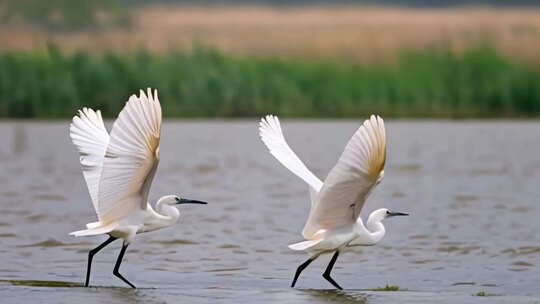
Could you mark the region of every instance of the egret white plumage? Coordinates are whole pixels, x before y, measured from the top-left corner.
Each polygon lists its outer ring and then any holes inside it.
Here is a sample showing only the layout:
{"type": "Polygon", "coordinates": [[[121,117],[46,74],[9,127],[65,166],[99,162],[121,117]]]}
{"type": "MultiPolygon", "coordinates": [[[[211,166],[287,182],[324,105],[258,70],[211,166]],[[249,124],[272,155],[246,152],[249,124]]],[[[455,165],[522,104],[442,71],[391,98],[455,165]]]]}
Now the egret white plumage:
{"type": "Polygon", "coordinates": [[[308,184],[311,196],[311,209],[302,233],[305,241],[289,245],[289,249],[306,251],[312,256],[297,268],[291,287],[294,287],[301,272],[312,262],[322,254],[334,253],[323,275],[325,279],[338,289],[343,289],[331,278],[331,272],[340,252],[351,246],[367,246],[376,244],[385,236],[385,230],[381,220],[394,216],[401,216],[409,214],[398,212],[393,212],[385,208],[376,210],[369,215],[366,226],[362,220],[360,214],[365,201],[375,186],[381,182],[384,176],[384,170],[386,159],[386,133],[383,119],[373,115],[361,125],[349,141],[337,163],[329,173],[324,183],[309,170],[288,145],[283,135],[278,117],[269,115],[260,120],[259,135],[271,154],[283,165],[308,184]]]}
{"type": "Polygon", "coordinates": [[[83,174],[99,221],[87,224],[87,229],[70,233],[75,236],[90,236],[108,234],[109,238],[103,243],[89,252],[85,286],[88,286],[93,256],[116,239],[123,239],[123,244],[112,273],[130,286],[136,287],[119,273],[119,268],[128,245],[132,242],[136,234],[152,231],[171,226],[179,220],[180,212],[174,205],[191,203],[206,204],[206,202],[181,198],[176,195],[163,196],[157,202],[154,209],[148,201],[150,187],[159,163],[159,148],[161,132],[162,113],[156,90],[152,92],[149,88],[146,95],[141,89],[139,97],[132,95],[127,102],[114,123],[110,135],[106,129],[100,112],[84,107],[73,119],[70,129],[70,136],[79,153],[83,174]]]}

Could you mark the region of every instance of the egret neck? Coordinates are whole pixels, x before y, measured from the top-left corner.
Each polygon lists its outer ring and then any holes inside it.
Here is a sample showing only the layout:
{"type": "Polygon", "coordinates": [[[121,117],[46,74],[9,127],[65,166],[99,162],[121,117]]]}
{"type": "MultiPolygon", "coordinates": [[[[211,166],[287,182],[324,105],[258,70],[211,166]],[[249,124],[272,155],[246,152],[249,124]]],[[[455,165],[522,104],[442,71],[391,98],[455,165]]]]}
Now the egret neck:
{"type": "Polygon", "coordinates": [[[175,195],[168,195],[160,198],[155,206],[155,210],[148,204],[149,217],[145,220],[144,231],[151,231],[166,227],[173,225],[178,221],[180,214],[179,210],[174,206],[181,204],[206,204],[206,202],[182,198],[175,195]]]}
{"type": "MultiPolygon", "coordinates": [[[[375,244],[379,242],[385,235],[386,230],[383,224],[382,225],[382,220],[386,218],[385,211],[387,210],[380,209],[371,213],[367,221],[366,227],[369,233],[370,241],[371,239],[371,244],[375,244]]],[[[361,222],[360,218],[359,219],[361,222]]]]}

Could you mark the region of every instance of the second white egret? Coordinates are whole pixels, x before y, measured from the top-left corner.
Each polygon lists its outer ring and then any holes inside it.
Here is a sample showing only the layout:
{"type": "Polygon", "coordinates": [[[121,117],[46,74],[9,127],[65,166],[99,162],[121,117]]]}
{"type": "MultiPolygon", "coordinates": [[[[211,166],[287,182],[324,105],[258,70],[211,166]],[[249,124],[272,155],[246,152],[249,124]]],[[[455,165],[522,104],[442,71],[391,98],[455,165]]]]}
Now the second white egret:
{"type": "Polygon", "coordinates": [[[89,252],[85,286],[89,285],[90,274],[93,256],[116,239],[123,239],[123,244],[112,273],[134,289],[136,287],[119,273],[119,268],[128,245],[132,242],[136,234],[152,231],[171,226],[178,221],[180,214],[175,205],[191,203],[206,204],[206,202],[181,198],[176,195],[163,196],[157,202],[154,210],[148,201],[149,190],[159,162],[159,148],[161,132],[162,113],[156,90],[152,93],[149,88],[146,95],[141,89],[139,97],[132,95],[120,113],[112,128],[110,136],[105,127],[100,112],[85,107],[73,119],[70,129],[70,136],[80,155],[80,161],[91,199],[99,221],[87,224],[87,229],[70,233],[75,236],[90,236],[108,234],[109,238],[103,243],[89,252]]]}
{"type": "Polygon", "coordinates": [[[394,212],[384,208],[376,210],[369,215],[366,226],[362,220],[360,214],[365,201],[375,186],[381,182],[384,176],[384,170],[386,159],[386,132],[382,118],[373,115],[361,125],[349,141],[337,163],[329,173],[324,183],[309,170],[288,145],[283,135],[279,120],[276,116],[269,115],[261,119],[259,130],[260,137],[271,153],[279,162],[308,184],[311,196],[311,209],[302,233],[305,241],[289,245],[289,249],[306,251],[312,256],[297,268],[291,287],[294,287],[299,276],[305,268],[322,254],[334,253],[323,275],[325,279],[338,289],[342,289],[340,285],[331,278],[331,271],[340,253],[350,246],[366,246],[373,245],[380,241],[385,235],[385,228],[382,223],[384,219],[395,216],[404,216],[409,214],[398,212],[394,212]]]}

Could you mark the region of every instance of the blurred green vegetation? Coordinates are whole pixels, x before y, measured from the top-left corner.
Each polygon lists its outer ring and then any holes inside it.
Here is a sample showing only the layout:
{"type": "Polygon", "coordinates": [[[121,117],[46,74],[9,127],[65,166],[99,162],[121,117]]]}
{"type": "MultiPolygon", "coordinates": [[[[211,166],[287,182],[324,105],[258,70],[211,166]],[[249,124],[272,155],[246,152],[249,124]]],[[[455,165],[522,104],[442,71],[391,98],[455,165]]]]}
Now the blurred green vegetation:
{"type": "Polygon", "coordinates": [[[95,28],[101,25],[109,26],[111,25],[128,26],[132,24],[127,4],[125,0],[20,0],[4,0],[0,2],[0,22],[6,24],[15,20],[19,20],[43,27],[52,30],[77,30],[95,28]]]}
{"type": "Polygon", "coordinates": [[[158,89],[165,117],[237,117],[258,116],[269,113],[292,117],[364,117],[372,113],[395,117],[507,117],[540,116],[540,72],[534,68],[514,61],[487,47],[474,48],[459,54],[436,49],[403,53],[396,62],[362,64],[345,62],[232,56],[205,48],[197,48],[192,52],[172,52],[162,55],[141,51],[135,54],[108,53],[94,56],[81,52],[67,56],[52,44],[46,51],[38,51],[0,54],[0,118],[50,118],[71,117],[79,107],[86,106],[101,110],[106,117],[115,117],[131,94],[137,93],[140,88],[153,87],[158,89]]]}

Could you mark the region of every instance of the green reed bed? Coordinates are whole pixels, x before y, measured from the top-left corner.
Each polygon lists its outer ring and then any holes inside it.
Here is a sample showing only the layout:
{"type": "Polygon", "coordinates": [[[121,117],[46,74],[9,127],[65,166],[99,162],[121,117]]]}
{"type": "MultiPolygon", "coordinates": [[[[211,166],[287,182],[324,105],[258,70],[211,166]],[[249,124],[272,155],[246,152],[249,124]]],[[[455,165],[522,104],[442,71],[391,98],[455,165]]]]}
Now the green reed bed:
{"type": "Polygon", "coordinates": [[[428,50],[404,53],[393,63],[360,63],[333,60],[326,61],[233,56],[201,47],[192,52],[173,52],[158,55],[142,51],[135,54],[108,53],[101,55],[90,55],[83,52],[67,55],[51,45],[47,50],[18,53],[0,53],[0,118],[56,118],[72,116],[77,108],[88,106],[101,109],[105,116],[111,117],[117,114],[130,94],[149,86],[159,89],[165,117],[245,117],[273,113],[291,117],[364,117],[372,112],[395,117],[495,117],[540,116],[540,72],[534,68],[510,59],[487,47],[475,48],[458,54],[442,50],[428,50]]]}

